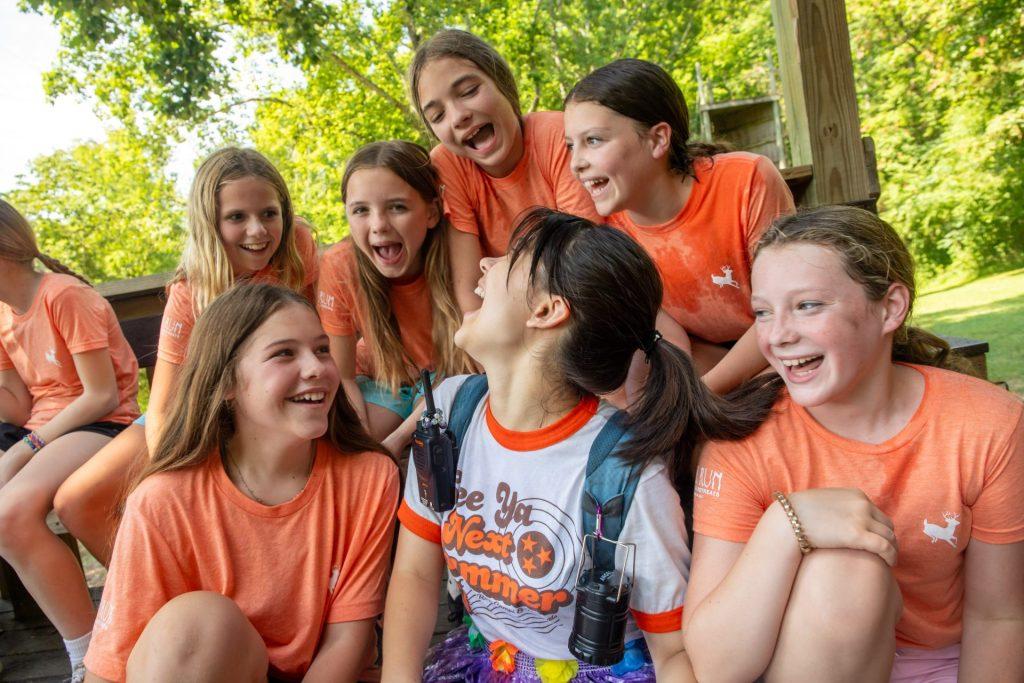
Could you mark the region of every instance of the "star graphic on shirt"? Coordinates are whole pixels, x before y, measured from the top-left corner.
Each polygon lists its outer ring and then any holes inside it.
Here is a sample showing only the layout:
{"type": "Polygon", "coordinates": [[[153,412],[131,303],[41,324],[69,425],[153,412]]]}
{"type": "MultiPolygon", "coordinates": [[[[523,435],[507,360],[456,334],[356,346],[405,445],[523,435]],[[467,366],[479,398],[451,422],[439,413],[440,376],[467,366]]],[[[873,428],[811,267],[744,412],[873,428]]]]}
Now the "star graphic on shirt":
{"type": "Polygon", "coordinates": [[[547,564],[551,562],[551,551],[548,549],[542,549],[536,556],[541,563],[542,567],[547,564]]]}
{"type": "Polygon", "coordinates": [[[536,540],[532,536],[532,534],[528,534],[522,538],[522,543],[521,541],[523,551],[528,553],[532,553],[534,548],[536,544],[536,540]]]}
{"type": "Polygon", "coordinates": [[[535,567],[533,559],[526,559],[522,564],[523,569],[530,575],[535,571],[535,567]]]}

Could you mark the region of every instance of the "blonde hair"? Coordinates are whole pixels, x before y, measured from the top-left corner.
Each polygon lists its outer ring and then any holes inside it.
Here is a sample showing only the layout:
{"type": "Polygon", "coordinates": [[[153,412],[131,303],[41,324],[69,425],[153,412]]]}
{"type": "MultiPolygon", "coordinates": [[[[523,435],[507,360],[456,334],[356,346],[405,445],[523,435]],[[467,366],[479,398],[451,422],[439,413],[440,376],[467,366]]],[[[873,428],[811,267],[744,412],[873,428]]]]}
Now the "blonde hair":
{"type": "Polygon", "coordinates": [[[868,298],[873,301],[881,301],[893,283],[900,283],[909,289],[908,313],[893,337],[893,359],[912,363],[961,369],[958,359],[951,357],[948,343],[930,332],[908,325],[916,292],[914,261],[905,244],[890,224],[867,210],[845,206],[823,206],[778,218],[759,240],[755,250],[755,257],[766,249],[796,243],[808,243],[832,249],[841,259],[845,273],[863,287],[868,298]]]}
{"type": "Polygon", "coordinates": [[[86,278],[72,270],[56,259],[40,252],[33,232],[27,219],[8,202],[0,198],[0,257],[24,265],[31,269],[33,260],[38,258],[50,271],[73,276],[86,284],[90,284],[86,278]]]}
{"type": "Polygon", "coordinates": [[[220,190],[227,183],[247,177],[263,179],[275,189],[281,206],[283,225],[281,241],[269,263],[282,284],[294,290],[302,289],[305,276],[305,269],[296,243],[294,213],[286,183],[272,163],[255,150],[231,147],[215,151],[200,166],[191,186],[188,203],[188,233],[181,260],[171,283],[185,280],[190,284],[194,312],[198,316],[215,298],[229,289],[235,278],[219,232],[220,190]]]}
{"type": "MultiPolygon", "coordinates": [[[[424,269],[432,304],[432,335],[435,370],[441,378],[474,371],[470,359],[452,340],[461,323],[461,313],[454,296],[450,268],[446,233],[449,228],[441,203],[439,177],[425,149],[413,143],[404,141],[373,142],[359,149],[348,162],[342,179],[342,200],[346,201],[349,180],[356,171],[371,168],[384,168],[392,172],[416,191],[426,203],[434,205],[440,217],[438,224],[428,231],[421,250],[424,256],[424,269]]],[[[410,372],[411,362],[402,343],[400,331],[390,303],[390,280],[382,275],[362,251],[355,248],[357,269],[368,329],[364,331],[372,357],[377,379],[395,394],[401,385],[417,379],[410,372]]]]}
{"type": "MultiPolygon", "coordinates": [[[[300,305],[316,313],[309,301],[292,289],[264,283],[244,283],[234,287],[214,300],[199,318],[190,339],[180,383],[169,411],[167,422],[151,458],[137,479],[135,485],[150,475],[200,465],[235,434],[234,418],[228,397],[237,383],[237,366],[245,343],[258,328],[275,313],[287,306],[300,305]]],[[[339,451],[351,453],[369,451],[387,453],[380,444],[367,434],[344,392],[339,389],[329,410],[326,437],[339,451]]]]}

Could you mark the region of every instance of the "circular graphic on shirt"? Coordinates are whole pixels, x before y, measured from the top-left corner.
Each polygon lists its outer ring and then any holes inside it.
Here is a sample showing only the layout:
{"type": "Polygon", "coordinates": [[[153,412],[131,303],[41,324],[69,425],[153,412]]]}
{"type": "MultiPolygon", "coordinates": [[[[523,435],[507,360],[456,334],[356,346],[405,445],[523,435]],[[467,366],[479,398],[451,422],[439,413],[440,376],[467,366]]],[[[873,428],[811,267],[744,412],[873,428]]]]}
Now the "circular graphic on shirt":
{"type": "Polygon", "coordinates": [[[555,550],[552,544],[544,534],[536,531],[531,531],[519,536],[516,551],[516,556],[519,567],[528,577],[535,579],[540,578],[548,574],[555,565],[555,550]]]}

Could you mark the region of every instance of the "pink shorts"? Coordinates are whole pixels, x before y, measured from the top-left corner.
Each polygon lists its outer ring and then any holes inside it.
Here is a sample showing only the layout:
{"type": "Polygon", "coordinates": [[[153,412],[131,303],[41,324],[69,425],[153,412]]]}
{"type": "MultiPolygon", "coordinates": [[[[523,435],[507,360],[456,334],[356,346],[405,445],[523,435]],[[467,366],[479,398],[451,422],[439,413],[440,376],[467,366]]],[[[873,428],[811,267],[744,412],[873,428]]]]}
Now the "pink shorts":
{"type": "Polygon", "coordinates": [[[960,654],[960,644],[955,644],[941,649],[897,648],[891,675],[890,683],[957,683],[960,654]]]}

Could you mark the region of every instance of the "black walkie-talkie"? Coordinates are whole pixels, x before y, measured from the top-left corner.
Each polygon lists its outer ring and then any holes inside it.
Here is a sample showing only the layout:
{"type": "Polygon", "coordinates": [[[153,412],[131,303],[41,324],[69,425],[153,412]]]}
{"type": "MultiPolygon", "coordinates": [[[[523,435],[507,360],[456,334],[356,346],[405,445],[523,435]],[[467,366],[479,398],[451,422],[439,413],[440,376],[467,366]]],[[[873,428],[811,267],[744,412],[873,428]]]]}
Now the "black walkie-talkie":
{"type": "Polygon", "coordinates": [[[417,478],[418,491],[421,502],[436,512],[444,512],[454,508],[457,497],[455,479],[459,450],[442,411],[436,408],[432,394],[430,373],[426,370],[421,370],[424,393],[425,410],[412,437],[413,457],[417,478]]]}

